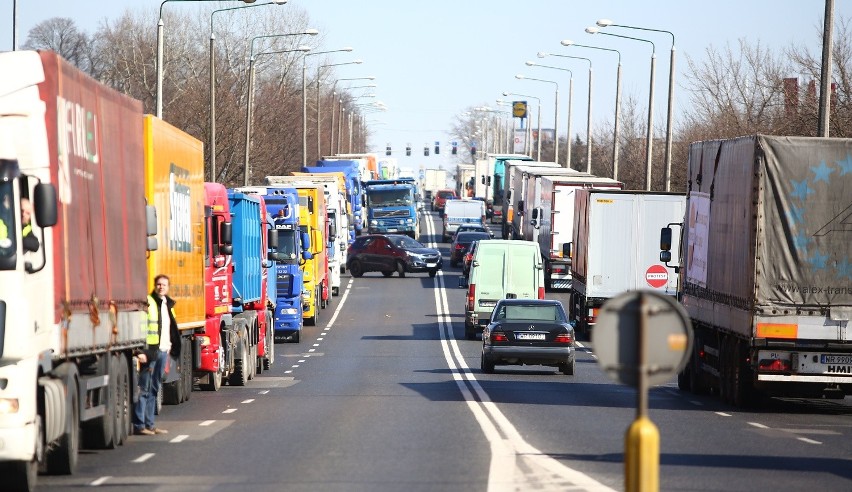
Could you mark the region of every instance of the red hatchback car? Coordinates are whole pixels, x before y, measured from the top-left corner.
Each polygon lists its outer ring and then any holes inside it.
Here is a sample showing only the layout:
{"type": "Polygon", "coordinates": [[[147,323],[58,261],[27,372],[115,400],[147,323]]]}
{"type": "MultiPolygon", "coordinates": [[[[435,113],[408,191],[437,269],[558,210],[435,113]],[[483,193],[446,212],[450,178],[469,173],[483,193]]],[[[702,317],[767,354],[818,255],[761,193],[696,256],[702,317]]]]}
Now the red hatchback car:
{"type": "Polygon", "coordinates": [[[455,192],[455,190],[449,189],[443,189],[437,191],[434,195],[432,203],[432,210],[441,213],[443,213],[446,201],[449,199],[457,199],[458,197],[455,192]]]}

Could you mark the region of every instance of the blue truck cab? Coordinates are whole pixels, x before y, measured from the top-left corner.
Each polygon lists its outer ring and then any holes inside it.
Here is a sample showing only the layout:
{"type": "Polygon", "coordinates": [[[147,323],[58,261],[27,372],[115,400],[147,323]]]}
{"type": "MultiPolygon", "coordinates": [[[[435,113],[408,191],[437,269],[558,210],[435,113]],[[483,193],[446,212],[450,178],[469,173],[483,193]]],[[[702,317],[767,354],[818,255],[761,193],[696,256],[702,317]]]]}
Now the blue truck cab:
{"type": "Polygon", "coordinates": [[[278,245],[275,255],[276,262],[275,277],[276,292],[274,322],[274,332],[276,341],[299,342],[303,324],[303,274],[299,264],[310,257],[307,234],[300,230],[299,217],[299,198],[296,188],[276,187],[267,187],[265,197],[268,211],[272,218],[272,227],[278,232],[278,245]]]}
{"type": "Polygon", "coordinates": [[[314,167],[303,167],[302,172],[314,173],[337,172],[342,172],[345,178],[347,193],[347,199],[349,203],[352,215],[349,222],[354,227],[350,238],[350,242],[354,240],[354,236],[362,234],[365,226],[363,203],[363,198],[364,192],[361,179],[361,173],[359,163],[353,160],[319,160],[314,167]]]}
{"type": "Polygon", "coordinates": [[[387,180],[372,180],[364,183],[368,233],[373,234],[377,233],[381,234],[396,233],[406,234],[415,239],[419,238],[419,217],[415,200],[416,186],[414,178],[398,178],[387,180]]]}

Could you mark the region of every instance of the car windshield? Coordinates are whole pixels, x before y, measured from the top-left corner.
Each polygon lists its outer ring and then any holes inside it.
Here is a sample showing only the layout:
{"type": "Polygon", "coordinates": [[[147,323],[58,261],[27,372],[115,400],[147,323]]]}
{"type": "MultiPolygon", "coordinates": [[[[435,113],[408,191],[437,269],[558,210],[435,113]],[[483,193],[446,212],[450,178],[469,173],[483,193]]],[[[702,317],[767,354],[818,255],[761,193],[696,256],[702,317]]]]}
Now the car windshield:
{"type": "Polygon", "coordinates": [[[521,305],[503,304],[495,314],[495,320],[526,320],[547,321],[564,322],[565,320],[561,309],[556,305],[551,304],[547,305],[521,305]]]}
{"type": "Polygon", "coordinates": [[[407,189],[403,190],[372,190],[368,192],[367,198],[370,206],[376,207],[385,206],[395,206],[410,205],[412,202],[412,194],[410,190],[407,189]]]}
{"type": "Polygon", "coordinates": [[[278,229],[278,246],[276,252],[278,253],[280,261],[293,260],[297,259],[298,253],[298,237],[295,230],[278,229]]]}
{"type": "Polygon", "coordinates": [[[424,245],[413,239],[407,236],[389,236],[388,239],[396,246],[405,249],[409,249],[424,248],[424,245]]]}

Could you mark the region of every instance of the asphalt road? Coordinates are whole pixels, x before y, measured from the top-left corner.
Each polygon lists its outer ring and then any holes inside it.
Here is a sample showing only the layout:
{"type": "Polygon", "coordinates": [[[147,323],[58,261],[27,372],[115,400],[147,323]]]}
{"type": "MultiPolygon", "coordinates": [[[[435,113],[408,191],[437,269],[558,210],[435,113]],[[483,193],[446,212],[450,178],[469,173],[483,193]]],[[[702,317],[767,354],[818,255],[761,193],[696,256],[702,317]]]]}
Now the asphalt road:
{"type": "MultiPolygon", "coordinates": [[[[423,274],[386,278],[375,272],[354,280],[345,274],[342,291],[321,314],[318,326],[306,327],[300,344],[277,344],[275,366],[242,387],[224,387],[217,393],[196,391],[185,405],[164,407],[157,425],[169,430],[169,435],[135,436],[117,450],[82,452],[77,475],[40,477],[38,490],[76,490],[93,486],[98,490],[213,491],[503,491],[624,490],[624,433],[635,417],[636,390],[612,382],[597,366],[591,345],[583,342],[579,350],[576,376],[565,376],[548,367],[498,367],[494,375],[479,372],[480,342],[463,339],[463,289],[457,288],[460,269],[448,267],[448,244],[437,244],[445,253],[444,269],[434,280],[423,274]]],[[[650,390],[650,416],[660,434],[659,479],[661,491],[852,490],[852,400],[772,400],[749,412],[727,406],[712,397],[679,392],[674,381],[650,390]]],[[[430,212],[420,241],[440,240],[440,224],[430,212]]],[[[548,297],[568,301],[565,293],[548,293],[548,297]]]]}

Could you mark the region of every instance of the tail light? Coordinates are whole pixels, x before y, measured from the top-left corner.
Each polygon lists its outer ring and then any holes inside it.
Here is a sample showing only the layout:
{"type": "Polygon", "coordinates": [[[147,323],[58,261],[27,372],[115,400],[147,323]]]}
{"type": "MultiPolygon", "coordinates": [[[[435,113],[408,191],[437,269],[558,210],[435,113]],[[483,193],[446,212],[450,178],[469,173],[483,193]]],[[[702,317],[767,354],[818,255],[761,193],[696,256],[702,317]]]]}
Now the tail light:
{"type": "Polygon", "coordinates": [[[538,299],[545,299],[545,288],[543,287],[539,287],[538,290],[538,299]]]}
{"type": "Polygon", "coordinates": [[[493,342],[506,342],[507,340],[505,333],[501,332],[491,332],[490,335],[490,341],[493,342]]]}
{"type": "Polygon", "coordinates": [[[464,248],[464,246],[462,244],[458,243],[457,243],[455,247],[455,248],[457,251],[465,249],[464,248]]]}
{"type": "Polygon", "coordinates": [[[554,340],[555,343],[561,343],[570,344],[574,341],[571,335],[567,333],[561,333],[556,336],[554,340]]]}
{"type": "Polygon", "coordinates": [[[467,308],[469,311],[473,311],[474,309],[475,288],[475,284],[470,284],[468,289],[467,298],[467,308]]]}
{"type": "Polygon", "coordinates": [[[761,359],[759,362],[759,371],[768,372],[791,372],[791,364],[789,360],[775,359],[761,359]]]}

